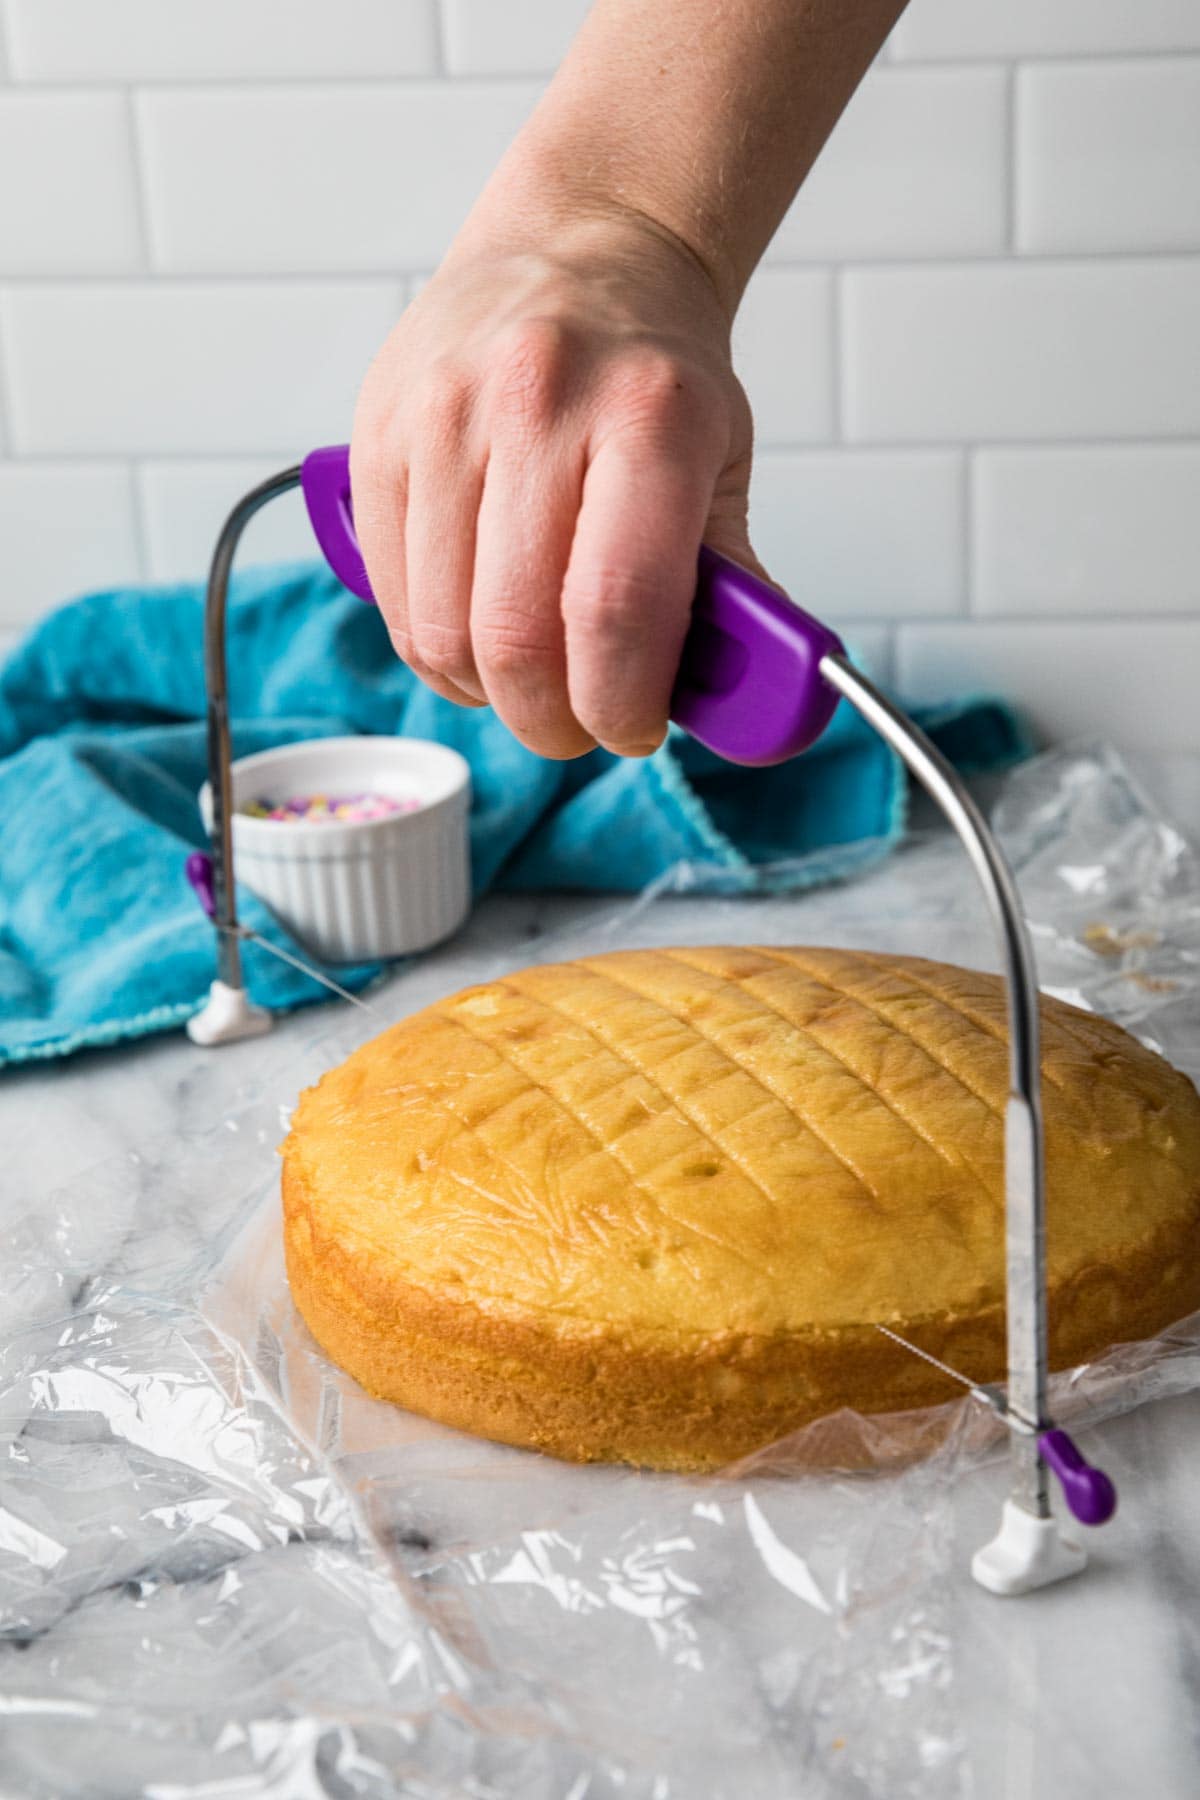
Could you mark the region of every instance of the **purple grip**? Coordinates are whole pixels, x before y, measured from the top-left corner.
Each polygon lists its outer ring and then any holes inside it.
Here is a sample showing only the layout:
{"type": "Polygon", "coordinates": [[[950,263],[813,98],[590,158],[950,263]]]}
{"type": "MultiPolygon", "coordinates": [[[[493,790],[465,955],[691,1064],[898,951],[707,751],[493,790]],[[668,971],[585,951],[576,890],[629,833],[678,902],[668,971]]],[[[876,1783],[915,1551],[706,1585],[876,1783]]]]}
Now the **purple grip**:
{"type": "Polygon", "coordinates": [[[845,653],[839,637],[764,581],[705,546],[700,551],[696,597],[671,701],[670,716],[700,742],[730,762],[760,766],[781,763],[814,743],[827,728],[838,703],[838,693],[822,678],[819,665],[824,655],[845,653]]]}
{"type": "Polygon", "coordinates": [[[350,486],[349,447],[344,445],[317,449],[305,458],[301,468],[301,484],[311,524],[319,546],[329,566],[346,587],[360,599],[374,603],[374,596],[354,528],[350,486]]]}
{"type": "MultiPolygon", "coordinates": [[[[700,552],[697,593],[670,707],[671,717],[713,752],[735,763],[762,766],[783,762],[814,743],[830,722],[839,697],[819,674],[823,656],[844,653],[840,639],[778,591],[737,564],[704,546],[700,552]]],[[[302,464],[302,487],[316,539],[330,567],[347,588],[365,601],[374,597],[354,529],[347,446],[314,450],[302,464]]]]}
{"type": "Polygon", "coordinates": [[[1059,1480],[1067,1506],[1074,1517],[1084,1526],[1099,1526],[1108,1521],[1116,1511],[1117,1496],[1114,1484],[1104,1472],[1088,1464],[1066,1431],[1055,1427],[1039,1436],[1038,1445],[1043,1459],[1059,1480]]]}

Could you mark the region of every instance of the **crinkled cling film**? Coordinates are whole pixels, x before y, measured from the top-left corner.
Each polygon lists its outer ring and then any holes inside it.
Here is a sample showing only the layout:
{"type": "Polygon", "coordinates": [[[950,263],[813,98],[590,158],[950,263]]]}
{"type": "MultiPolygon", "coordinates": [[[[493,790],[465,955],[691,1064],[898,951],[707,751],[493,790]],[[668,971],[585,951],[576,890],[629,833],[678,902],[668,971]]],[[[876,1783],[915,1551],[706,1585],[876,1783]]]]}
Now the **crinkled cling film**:
{"type": "MultiPolygon", "coordinates": [[[[554,1800],[702,1800],[1033,1793],[988,1785],[999,1729],[1035,1731],[1038,1685],[1025,1606],[983,1596],[966,1575],[970,1552],[992,1532],[1006,1477],[995,1421],[974,1399],[916,1416],[835,1416],[715,1477],[687,1478],[564,1464],[466,1437],[370,1400],[319,1353],[291,1306],[282,1269],[275,1150],[298,1089],[383,1025],[444,990],[519,962],[670,942],[805,941],[869,945],[995,967],[983,909],[957,844],[932,832],[852,884],[799,894],[804,867],[773,870],[770,894],[732,895],[704,868],[682,867],[633,904],[576,907],[570,926],[528,943],[486,937],[440,977],[436,960],[402,972],[370,996],[376,1017],[333,1006],[299,1018],[236,1064],[190,1052],[169,1103],[146,1118],[135,1153],[105,1160],[33,1206],[6,1201],[0,1423],[6,1459],[0,1506],[0,1791],[13,1795],[497,1797],[554,1800]]],[[[1085,747],[1040,758],[1006,780],[996,813],[1031,919],[1044,987],[1117,1018],[1194,1076],[1200,1072],[1200,873],[1193,853],[1109,750],[1085,747]]],[[[1134,1403],[1191,1394],[1200,1384],[1200,1332],[1195,1321],[1053,1381],[1053,1410],[1076,1425],[1125,1491],[1122,1512],[1104,1535],[1105,1574],[1136,1563],[1148,1535],[1165,1535],[1179,1490],[1151,1468],[1134,1403]]],[[[1153,1792],[1153,1756],[1106,1729],[1094,1695],[1127,1684],[1115,1585],[1093,1573],[1055,1593],[1079,1677],[1057,1671],[1055,1748],[1043,1778],[1153,1792]]],[[[127,1091],[142,1093],[156,1065],[142,1059],[127,1091]]]]}

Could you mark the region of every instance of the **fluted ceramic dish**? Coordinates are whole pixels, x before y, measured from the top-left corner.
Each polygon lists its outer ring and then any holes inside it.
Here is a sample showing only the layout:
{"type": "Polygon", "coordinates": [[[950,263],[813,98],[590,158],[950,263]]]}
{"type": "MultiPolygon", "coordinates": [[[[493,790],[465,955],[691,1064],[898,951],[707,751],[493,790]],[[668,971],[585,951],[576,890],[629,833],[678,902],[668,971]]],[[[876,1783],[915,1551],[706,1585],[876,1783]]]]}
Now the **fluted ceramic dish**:
{"type": "MultiPolygon", "coordinates": [[[[239,880],[268,905],[286,929],[322,962],[347,963],[389,958],[425,949],[452,934],[466,918],[470,898],[468,828],[471,771],[456,751],[429,741],[378,736],[356,736],[295,743],[240,759],[232,764],[233,830],[239,880]],[[361,793],[419,802],[416,809],[367,820],[278,820],[251,816],[241,809],[260,800],[279,805],[296,795],[361,793]]],[[[199,797],[206,829],[212,825],[211,789],[207,782],[199,797]]]]}

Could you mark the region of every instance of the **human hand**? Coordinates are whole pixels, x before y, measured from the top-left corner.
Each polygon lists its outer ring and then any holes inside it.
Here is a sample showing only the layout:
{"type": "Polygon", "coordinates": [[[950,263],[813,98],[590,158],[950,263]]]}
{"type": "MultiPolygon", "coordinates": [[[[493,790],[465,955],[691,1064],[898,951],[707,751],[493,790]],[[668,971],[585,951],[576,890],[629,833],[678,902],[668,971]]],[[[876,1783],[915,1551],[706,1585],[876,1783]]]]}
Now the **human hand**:
{"type": "Polygon", "coordinates": [[[626,755],[647,755],[661,741],[695,588],[697,554],[701,541],[761,573],[748,544],[746,514],[752,443],[751,409],[731,367],[728,317],[702,264],[681,242],[649,220],[614,211],[497,239],[478,226],[463,239],[401,318],[367,374],[356,413],[351,460],[356,530],[397,653],[434,691],[466,705],[490,704],[521,741],[546,757],[574,757],[599,744],[626,755]]]}

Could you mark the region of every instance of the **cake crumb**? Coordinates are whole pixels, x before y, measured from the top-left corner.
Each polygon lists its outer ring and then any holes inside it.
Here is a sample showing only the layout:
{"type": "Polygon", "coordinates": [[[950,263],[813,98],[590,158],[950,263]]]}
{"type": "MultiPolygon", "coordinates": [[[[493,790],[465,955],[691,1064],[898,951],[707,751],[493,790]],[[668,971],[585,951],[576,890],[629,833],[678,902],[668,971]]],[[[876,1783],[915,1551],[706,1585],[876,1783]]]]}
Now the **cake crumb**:
{"type": "Polygon", "coordinates": [[[1119,956],[1132,949],[1156,947],[1161,941],[1158,933],[1151,931],[1120,931],[1101,921],[1095,921],[1087,925],[1083,933],[1083,942],[1096,954],[1102,956],[1119,956]]]}
{"type": "Polygon", "coordinates": [[[1150,976],[1142,971],[1133,970],[1125,972],[1124,979],[1134,983],[1147,992],[1156,993],[1171,993],[1178,990],[1179,982],[1170,979],[1150,976]]]}

